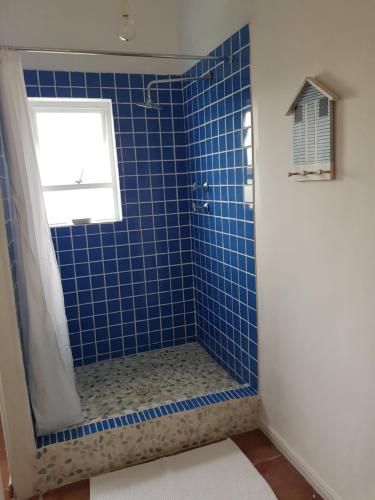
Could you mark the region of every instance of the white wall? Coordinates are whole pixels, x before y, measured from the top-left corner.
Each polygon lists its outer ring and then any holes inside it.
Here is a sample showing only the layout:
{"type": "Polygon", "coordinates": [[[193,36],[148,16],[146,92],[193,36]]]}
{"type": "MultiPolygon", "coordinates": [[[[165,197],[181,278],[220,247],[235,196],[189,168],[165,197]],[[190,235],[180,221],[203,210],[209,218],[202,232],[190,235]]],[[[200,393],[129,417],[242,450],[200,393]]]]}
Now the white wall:
{"type": "Polygon", "coordinates": [[[227,1],[223,0],[195,0],[184,38],[187,49],[208,45],[210,49],[240,23],[251,20],[253,94],[255,125],[257,256],[260,329],[260,372],[264,424],[295,453],[325,489],[326,495],[347,500],[369,500],[375,498],[374,458],[375,454],[375,292],[375,150],[374,129],[375,33],[374,29],[375,3],[371,0],[282,0],[227,1]],[[323,183],[297,183],[287,178],[291,157],[291,124],[285,113],[303,79],[307,75],[317,76],[341,97],[337,107],[337,181],[323,183]]]}
{"type": "MultiPolygon", "coordinates": [[[[120,51],[173,53],[179,51],[176,18],[180,0],[129,0],[131,14],[136,22],[137,32],[136,37],[130,42],[121,42],[118,38],[118,33],[123,4],[120,0],[0,0],[0,44],[21,45],[86,49],[96,49],[120,51]]],[[[176,61],[95,56],[78,56],[25,54],[23,58],[25,67],[30,68],[60,70],[138,72],[145,73],[179,73],[182,63],[176,61]]]]}

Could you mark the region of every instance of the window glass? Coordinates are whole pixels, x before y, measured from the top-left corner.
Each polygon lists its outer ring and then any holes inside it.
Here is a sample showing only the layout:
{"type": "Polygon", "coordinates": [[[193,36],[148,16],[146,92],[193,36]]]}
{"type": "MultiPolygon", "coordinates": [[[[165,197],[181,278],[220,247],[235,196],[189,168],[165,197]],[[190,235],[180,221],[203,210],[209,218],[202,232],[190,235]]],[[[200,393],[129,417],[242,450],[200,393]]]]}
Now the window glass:
{"type": "Polygon", "coordinates": [[[94,221],[116,220],[121,218],[121,210],[118,183],[118,170],[114,143],[113,120],[110,100],[49,99],[29,99],[32,114],[41,180],[49,223],[53,225],[62,224],[71,224],[73,219],[90,218],[94,221]]]}
{"type": "Polygon", "coordinates": [[[115,219],[116,215],[113,196],[111,188],[98,188],[96,189],[66,190],[62,191],[48,191],[44,193],[45,204],[49,219],[53,221],[53,224],[64,224],[67,220],[87,218],[91,218],[94,221],[99,221],[115,219]]]}

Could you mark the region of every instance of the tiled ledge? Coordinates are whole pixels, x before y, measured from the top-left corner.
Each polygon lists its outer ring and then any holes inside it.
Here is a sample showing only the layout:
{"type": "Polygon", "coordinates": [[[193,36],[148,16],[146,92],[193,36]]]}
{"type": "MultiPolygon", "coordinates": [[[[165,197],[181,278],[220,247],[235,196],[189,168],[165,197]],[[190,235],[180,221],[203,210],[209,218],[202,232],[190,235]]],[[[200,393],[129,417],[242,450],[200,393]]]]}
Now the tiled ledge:
{"type": "Polygon", "coordinates": [[[40,494],[54,488],[97,475],[183,451],[225,438],[229,436],[258,428],[259,397],[251,395],[253,389],[246,387],[218,395],[214,394],[193,399],[199,406],[188,411],[184,410],[184,402],[175,403],[175,407],[178,411],[157,418],[157,411],[153,408],[155,417],[142,422],[123,425],[120,417],[121,426],[87,435],[77,439],[73,439],[44,446],[37,451],[34,490],[35,494],[40,494]],[[216,402],[218,397],[221,402],[216,402]]]}
{"type": "Polygon", "coordinates": [[[98,433],[131,425],[138,424],[165,416],[187,411],[228,401],[256,395],[256,391],[249,386],[239,388],[200,396],[190,399],[183,400],[173,403],[166,404],[116,417],[109,418],[81,425],[75,427],[41,436],[37,437],[37,448],[68,441],[75,440],[98,433]]]}

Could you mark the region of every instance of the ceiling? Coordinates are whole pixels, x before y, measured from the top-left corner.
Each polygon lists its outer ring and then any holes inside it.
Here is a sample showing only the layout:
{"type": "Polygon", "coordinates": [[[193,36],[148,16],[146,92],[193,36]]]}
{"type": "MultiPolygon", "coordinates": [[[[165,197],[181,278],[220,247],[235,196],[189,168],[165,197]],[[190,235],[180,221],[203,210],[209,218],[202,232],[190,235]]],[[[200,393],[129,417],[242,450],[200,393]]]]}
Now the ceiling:
{"type": "MultiPolygon", "coordinates": [[[[41,47],[142,52],[206,54],[228,36],[245,24],[250,0],[129,0],[131,17],[136,21],[137,34],[131,42],[122,42],[117,38],[122,11],[122,0],[0,0],[0,44],[20,46],[34,46],[41,47]]],[[[173,74],[180,74],[193,65],[194,61],[78,55],[32,54],[22,53],[24,68],[57,70],[173,74]]]]}
{"type": "MultiPolygon", "coordinates": [[[[0,0],[0,43],[19,46],[23,45],[45,47],[110,50],[114,51],[155,52],[180,52],[177,29],[177,15],[179,0],[130,0],[130,10],[132,17],[136,20],[137,34],[132,42],[121,42],[118,37],[118,33],[122,10],[122,0],[0,0]]],[[[82,56],[38,54],[23,54],[24,67],[57,70],[64,70],[158,73],[179,73],[183,69],[179,61],[92,56],[82,56]]]]}

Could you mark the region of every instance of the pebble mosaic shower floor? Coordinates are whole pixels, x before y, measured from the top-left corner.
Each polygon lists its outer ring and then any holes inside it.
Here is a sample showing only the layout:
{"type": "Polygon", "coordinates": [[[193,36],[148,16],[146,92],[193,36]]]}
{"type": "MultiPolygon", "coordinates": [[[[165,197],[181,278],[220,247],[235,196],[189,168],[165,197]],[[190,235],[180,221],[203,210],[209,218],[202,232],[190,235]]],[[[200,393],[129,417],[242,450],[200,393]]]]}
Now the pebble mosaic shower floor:
{"type": "Polygon", "coordinates": [[[226,373],[198,343],[190,343],[176,347],[172,347],[156,351],[147,352],[76,368],[77,389],[81,399],[82,408],[86,422],[94,422],[109,417],[114,417],[165,404],[184,400],[207,394],[245,387],[246,384],[241,385],[226,373]]]}

